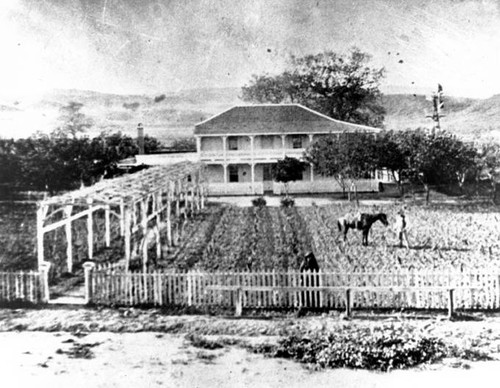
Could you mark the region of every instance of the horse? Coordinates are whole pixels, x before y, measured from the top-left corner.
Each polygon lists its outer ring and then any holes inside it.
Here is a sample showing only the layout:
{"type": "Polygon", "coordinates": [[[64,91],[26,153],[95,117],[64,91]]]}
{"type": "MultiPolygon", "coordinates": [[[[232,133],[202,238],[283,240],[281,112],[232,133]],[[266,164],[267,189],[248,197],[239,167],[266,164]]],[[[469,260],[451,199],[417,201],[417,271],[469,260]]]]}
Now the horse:
{"type": "Polygon", "coordinates": [[[385,213],[370,214],[366,213],[358,213],[353,217],[349,215],[339,218],[337,222],[339,232],[343,233],[345,242],[347,239],[347,233],[349,229],[356,229],[362,231],[362,245],[367,246],[368,244],[368,238],[369,232],[372,226],[375,222],[380,221],[386,226],[389,224],[385,213]]]}

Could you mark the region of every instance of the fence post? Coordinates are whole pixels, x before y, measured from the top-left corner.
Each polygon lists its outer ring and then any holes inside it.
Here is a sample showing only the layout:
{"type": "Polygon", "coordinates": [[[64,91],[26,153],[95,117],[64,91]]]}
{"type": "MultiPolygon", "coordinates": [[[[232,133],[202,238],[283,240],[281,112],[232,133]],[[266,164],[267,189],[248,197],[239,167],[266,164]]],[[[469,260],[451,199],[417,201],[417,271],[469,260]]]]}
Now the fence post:
{"type": "Polygon", "coordinates": [[[188,306],[192,306],[193,304],[193,272],[189,271],[187,273],[186,271],[187,289],[187,294],[188,292],[187,298],[187,302],[188,306]]]}
{"type": "Polygon", "coordinates": [[[41,298],[41,302],[44,303],[48,303],[50,299],[49,286],[49,271],[51,264],[50,262],[44,261],[40,264],[39,269],[40,276],[41,298]]]}
{"type": "Polygon", "coordinates": [[[454,314],[454,289],[449,289],[448,309],[448,319],[452,319],[452,318],[454,314]]]}
{"type": "Polygon", "coordinates": [[[91,261],[88,261],[83,264],[84,271],[85,291],[85,304],[89,304],[92,300],[93,295],[92,294],[92,289],[91,274],[95,267],[95,263],[91,261]]]}
{"type": "Polygon", "coordinates": [[[346,312],[345,312],[347,317],[350,317],[352,312],[351,309],[351,289],[347,288],[346,291],[346,312]]]}
{"type": "Polygon", "coordinates": [[[243,304],[243,292],[241,287],[238,287],[236,290],[236,303],[235,316],[240,317],[242,316],[243,304]]]}
{"type": "Polygon", "coordinates": [[[497,289],[497,298],[495,308],[500,308],[500,276],[498,276],[496,285],[497,289]]]}

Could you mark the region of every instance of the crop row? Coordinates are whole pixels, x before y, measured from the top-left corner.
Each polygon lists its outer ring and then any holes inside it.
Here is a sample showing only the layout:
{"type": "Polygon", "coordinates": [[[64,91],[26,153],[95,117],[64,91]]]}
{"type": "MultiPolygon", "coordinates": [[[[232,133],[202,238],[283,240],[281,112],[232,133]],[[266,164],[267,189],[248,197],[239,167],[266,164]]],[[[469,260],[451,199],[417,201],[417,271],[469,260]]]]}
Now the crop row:
{"type": "Polygon", "coordinates": [[[400,206],[391,205],[359,208],[363,212],[386,212],[390,225],[386,228],[380,223],[374,223],[370,235],[370,244],[367,248],[361,245],[361,232],[351,230],[348,235],[348,241],[344,244],[336,226],[337,219],[356,210],[347,205],[336,205],[334,206],[301,208],[301,214],[307,222],[310,234],[313,239],[315,252],[324,268],[335,270],[385,270],[397,268],[412,268],[444,270],[472,270],[482,268],[499,268],[500,260],[500,238],[499,227],[500,215],[496,209],[485,211],[457,208],[428,208],[410,207],[405,209],[410,246],[409,250],[399,247],[398,232],[394,227],[400,206]]]}

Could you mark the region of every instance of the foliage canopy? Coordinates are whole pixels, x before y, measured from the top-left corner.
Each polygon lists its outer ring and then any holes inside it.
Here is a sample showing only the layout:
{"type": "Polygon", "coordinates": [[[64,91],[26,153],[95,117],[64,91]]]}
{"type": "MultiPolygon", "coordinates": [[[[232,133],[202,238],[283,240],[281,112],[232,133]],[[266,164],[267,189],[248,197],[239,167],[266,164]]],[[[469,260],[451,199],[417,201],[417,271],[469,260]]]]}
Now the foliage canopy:
{"type": "Polygon", "coordinates": [[[385,110],[381,104],[380,81],[384,75],[384,69],[374,69],[368,66],[370,56],[354,47],[348,55],[342,55],[329,51],[323,53],[301,57],[291,57],[287,68],[283,73],[273,76],[268,74],[260,75],[254,75],[250,83],[242,88],[242,97],[244,101],[263,103],[299,103],[335,119],[355,123],[373,126],[381,126],[384,120],[385,110]]]}

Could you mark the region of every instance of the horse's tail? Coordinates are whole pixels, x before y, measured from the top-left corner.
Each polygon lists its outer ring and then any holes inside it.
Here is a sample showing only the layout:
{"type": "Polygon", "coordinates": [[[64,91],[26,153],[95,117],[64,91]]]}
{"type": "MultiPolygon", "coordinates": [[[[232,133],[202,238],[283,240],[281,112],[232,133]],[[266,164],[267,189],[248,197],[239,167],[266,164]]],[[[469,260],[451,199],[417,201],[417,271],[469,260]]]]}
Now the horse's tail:
{"type": "Polygon", "coordinates": [[[337,224],[339,232],[343,231],[342,230],[342,225],[343,227],[342,223],[343,224],[340,219],[338,221],[337,219],[337,224]]]}

